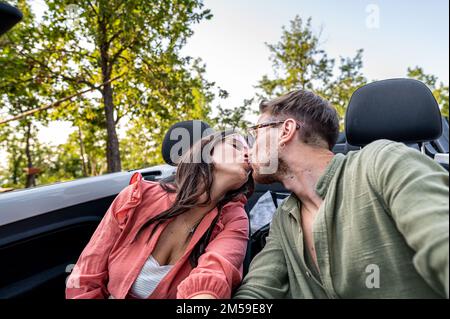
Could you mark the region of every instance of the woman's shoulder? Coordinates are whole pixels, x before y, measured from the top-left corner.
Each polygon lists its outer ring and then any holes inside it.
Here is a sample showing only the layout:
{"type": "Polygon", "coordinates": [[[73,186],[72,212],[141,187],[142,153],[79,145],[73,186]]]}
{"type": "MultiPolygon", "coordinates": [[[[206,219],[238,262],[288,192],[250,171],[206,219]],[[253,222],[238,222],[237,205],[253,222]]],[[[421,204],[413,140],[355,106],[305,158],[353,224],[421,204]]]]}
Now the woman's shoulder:
{"type": "Polygon", "coordinates": [[[144,179],[141,173],[137,172],[132,175],[130,180],[129,185],[124,188],[118,195],[118,197],[125,201],[134,202],[142,200],[143,194],[150,192],[154,194],[162,194],[166,193],[161,186],[159,182],[149,181],[144,179]]]}
{"type": "Polygon", "coordinates": [[[245,205],[247,201],[247,199],[243,194],[236,198],[232,201],[228,202],[224,207],[223,206],[221,219],[224,224],[232,220],[241,219],[249,220],[247,214],[245,210],[245,205]]]}
{"type": "Polygon", "coordinates": [[[126,222],[128,213],[134,208],[140,205],[145,201],[155,202],[168,193],[163,188],[159,182],[149,181],[144,180],[142,174],[137,172],[132,175],[128,186],[123,189],[117,196],[113,204],[114,208],[113,214],[120,225],[126,222]]]}
{"type": "Polygon", "coordinates": [[[153,195],[166,195],[168,192],[163,187],[161,183],[157,181],[148,181],[144,179],[141,173],[135,172],[131,178],[128,187],[133,192],[134,192],[136,197],[143,197],[141,196],[147,193],[151,193],[153,195]]]}

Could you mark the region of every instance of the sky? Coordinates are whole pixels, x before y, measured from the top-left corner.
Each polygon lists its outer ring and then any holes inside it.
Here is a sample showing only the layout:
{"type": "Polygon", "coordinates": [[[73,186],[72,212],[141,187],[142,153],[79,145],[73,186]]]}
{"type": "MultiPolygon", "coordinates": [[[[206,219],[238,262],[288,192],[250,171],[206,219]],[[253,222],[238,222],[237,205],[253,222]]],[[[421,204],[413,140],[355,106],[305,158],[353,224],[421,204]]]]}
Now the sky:
{"type": "Polygon", "coordinates": [[[322,45],[331,57],[354,56],[358,49],[364,48],[364,74],[371,80],[406,76],[406,68],[418,65],[424,68],[426,72],[437,75],[445,83],[449,83],[449,0],[420,1],[416,0],[381,0],[377,1],[353,0],[277,0],[206,0],[205,5],[215,14],[213,19],[195,26],[195,32],[184,51],[193,56],[200,56],[206,64],[208,79],[215,81],[226,90],[230,91],[231,95],[224,105],[230,107],[241,105],[244,98],[252,98],[255,91],[254,87],[264,74],[272,74],[272,66],[269,59],[270,53],[265,44],[278,42],[282,33],[282,26],[287,25],[297,14],[306,19],[311,16],[314,29],[318,32],[322,31],[322,45]],[[379,14],[379,22],[374,24],[372,18],[376,9],[379,14]]]}
{"type": "MultiPolygon", "coordinates": [[[[269,59],[270,53],[265,44],[278,42],[282,33],[282,26],[287,25],[297,14],[306,19],[311,16],[315,32],[322,30],[322,46],[331,58],[354,56],[358,49],[364,49],[364,73],[369,80],[378,80],[405,76],[408,67],[421,66],[426,72],[438,76],[445,84],[449,84],[449,0],[443,0],[340,0],[204,0],[205,7],[211,9],[214,16],[211,21],[203,21],[193,27],[194,33],[183,50],[183,54],[201,58],[206,65],[206,78],[229,92],[231,97],[221,102],[222,106],[231,108],[242,105],[244,99],[252,98],[255,93],[255,86],[264,74],[272,75],[272,66],[269,59]]],[[[55,144],[63,143],[72,131],[69,123],[60,122],[52,124],[49,128],[42,128],[39,134],[40,141],[55,144]]],[[[38,13],[43,11],[42,0],[35,0],[34,10],[38,13]]],[[[0,163],[4,160],[0,153],[0,163]]]]}

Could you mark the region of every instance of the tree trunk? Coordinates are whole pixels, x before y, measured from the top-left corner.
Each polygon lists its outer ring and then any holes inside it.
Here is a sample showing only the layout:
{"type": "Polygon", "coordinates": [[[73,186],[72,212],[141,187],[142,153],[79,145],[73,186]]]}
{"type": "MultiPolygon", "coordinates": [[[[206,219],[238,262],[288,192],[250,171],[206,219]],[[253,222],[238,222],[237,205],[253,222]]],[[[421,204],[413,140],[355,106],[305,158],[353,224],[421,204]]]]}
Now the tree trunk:
{"type": "MultiPolygon", "coordinates": [[[[108,83],[103,86],[101,90],[105,111],[105,115],[107,135],[107,147],[106,151],[107,163],[107,171],[108,173],[121,171],[121,163],[119,147],[119,143],[116,131],[114,116],[114,105],[112,84],[108,83]]],[[[109,46],[107,32],[107,15],[108,15],[106,6],[109,5],[107,1],[99,1],[98,25],[99,31],[97,44],[100,51],[100,60],[102,75],[102,82],[105,83],[111,79],[112,69],[109,53],[109,46]]]]}
{"type": "MultiPolygon", "coordinates": [[[[103,99],[105,110],[106,121],[107,137],[107,171],[108,173],[121,171],[121,163],[119,147],[119,143],[116,131],[114,118],[114,114],[113,93],[111,83],[104,86],[102,91],[103,99]]],[[[105,76],[102,81],[107,81],[111,78],[109,76],[105,76]]]]}
{"type": "Polygon", "coordinates": [[[85,177],[89,176],[88,175],[87,170],[87,166],[85,156],[83,139],[81,129],[82,128],[78,125],[79,140],[80,146],[80,151],[82,163],[83,175],[85,177]]]}
{"type": "MultiPolygon", "coordinates": [[[[31,123],[29,122],[27,126],[26,139],[26,146],[25,151],[27,159],[27,166],[30,170],[33,167],[32,162],[32,158],[30,149],[31,129],[31,123]]],[[[25,187],[28,188],[36,186],[35,179],[35,175],[33,174],[27,174],[25,187]]]]}
{"type": "Polygon", "coordinates": [[[94,172],[94,169],[92,163],[92,159],[88,152],[87,154],[87,165],[88,171],[90,176],[96,176],[94,172]]]}
{"type": "Polygon", "coordinates": [[[23,156],[21,155],[23,154],[20,150],[15,147],[17,146],[13,146],[12,148],[13,156],[13,166],[12,170],[13,172],[12,179],[12,183],[15,185],[17,185],[19,181],[19,174],[21,174],[24,172],[19,172],[22,161],[23,156]]]}

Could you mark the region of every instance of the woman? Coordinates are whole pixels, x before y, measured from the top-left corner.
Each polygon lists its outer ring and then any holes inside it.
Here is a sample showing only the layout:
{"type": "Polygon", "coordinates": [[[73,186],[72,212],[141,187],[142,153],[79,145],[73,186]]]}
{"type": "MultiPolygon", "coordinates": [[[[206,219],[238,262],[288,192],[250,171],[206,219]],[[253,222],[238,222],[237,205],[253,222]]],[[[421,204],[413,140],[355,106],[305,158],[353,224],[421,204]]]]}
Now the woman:
{"type": "Polygon", "coordinates": [[[243,207],[246,201],[246,196],[252,191],[253,185],[248,157],[248,146],[242,136],[233,132],[223,132],[210,135],[200,140],[184,155],[178,165],[175,183],[145,181],[139,173],[133,175],[132,183],[116,197],[78,261],[67,283],[66,298],[171,298],[230,298],[233,290],[239,285],[242,278],[242,267],[248,240],[248,219],[243,207]]]}

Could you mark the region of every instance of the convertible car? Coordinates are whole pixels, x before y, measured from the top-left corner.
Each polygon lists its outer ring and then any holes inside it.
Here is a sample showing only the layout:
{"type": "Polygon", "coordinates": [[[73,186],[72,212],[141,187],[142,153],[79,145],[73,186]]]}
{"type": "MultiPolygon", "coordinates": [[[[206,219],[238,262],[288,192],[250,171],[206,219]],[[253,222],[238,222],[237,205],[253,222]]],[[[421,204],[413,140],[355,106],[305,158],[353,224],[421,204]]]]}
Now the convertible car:
{"type": "MultiPolygon", "coordinates": [[[[65,290],[65,281],[86,244],[117,194],[130,183],[131,178],[135,172],[141,173],[144,179],[155,181],[165,178],[173,178],[177,168],[168,160],[166,164],[133,171],[115,173],[0,194],[0,298],[49,298],[63,299],[65,290]]],[[[366,145],[378,139],[388,139],[404,143],[438,162],[448,170],[449,160],[449,120],[442,117],[437,103],[431,92],[423,83],[409,79],[391,79],[372,83],[362,87],[355,92],[348,106],[345,120],[346,126],[334,148],[335,153],[357,152],[366,145]]],[[[265,246],[265,239],[270,228],[270,220],[277,206],[290,193],[280,184],[264,185],[256,184],[254,194],[249,198],[245,208],[249,216],[251,235],[249,240],[244,270],[246,272],[252,259],[265,246]]],[[[11,20],[1,19],[0,32],[7,30],[20,19],[20,15],[7,7],[11,20]]],[[[162,146],[164,159],[173,144],[165,142],[162,146]]],[[[181,123],[188,129],[192,123],[181,123]]],[[[5,7],[0,7],[0,11],[6,12],[5,7]]]]}

